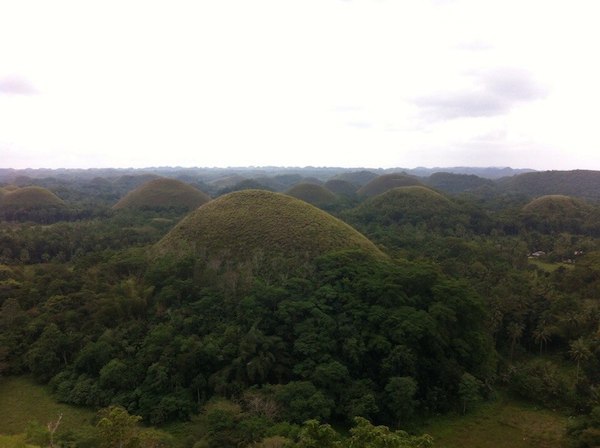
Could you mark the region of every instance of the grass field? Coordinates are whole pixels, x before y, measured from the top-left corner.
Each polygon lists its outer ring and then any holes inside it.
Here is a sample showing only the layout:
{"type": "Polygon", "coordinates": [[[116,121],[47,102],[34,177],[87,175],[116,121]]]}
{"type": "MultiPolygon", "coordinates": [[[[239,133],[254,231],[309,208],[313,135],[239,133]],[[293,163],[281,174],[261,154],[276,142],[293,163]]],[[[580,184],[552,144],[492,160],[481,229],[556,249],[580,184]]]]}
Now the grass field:
{"type": "MultiPolygon", "coordinates": [[[[62,412],[63,416],[59,432],[65,431],[85,424],[89,424],[95,412],[91,410],[58,403],[52,397],[46,387],[40,386],[30,379],[25,377],[9,377],[0,379],[0,434],[9,435],[19,434],[24,432],[29,421],[35,420],[44,425],[56,419],[62,412]]],[[[0,439],[0,448],[4,446],[0,439]]]]}
{"type": "Polygon", "coordinates": [[[542,410],[530,405],[514,401],[501,397],[498,401],[482,404],[465,416],[444,416],[431,421],[422,431],[435,437],[435,448],[564,448],[563,436],[567,420],[566,416],[547,410],[542,410]]]}
{"type": "Polygon", "coordinates": [[[0,435],[0,448],[35,448],[35,445],[30,445],[25,443],[25,437],[22,433],[18,435],[0,435]]]}
{"type": "Polygon", "coordinates": [[[566,269],[573,269],[576,265],[569,263],[550,263],[544,262],[538,259],[529,258],[529,263],[533,265],[546,272],[555,272],[558,268],[562,267],[566,269]]]}
{"type": "MultiPolygon", "coordinates": [[[[481,404],[465,416],[452,415],[434,418],[420,431],[433,435],[436,448],[564,448],[562,441],[567,418],[563,415],[547,410],[541,410],[533,406],[505,398],[501,398],[494,402],[481,404]]],[[[23,435],[28,421],[35,420],[43,424],[55,419],[62,413],[63,419],[59,432],[66,431],[89,423],[95,414],[92,410],[56,403],[45,387],[35,384],[31,379],[23,377],[0,378],[0,448],[29,448],[24,443],[23,435]]],[[[196,422],[174,424],[165,429],[179,440],[201,429],[196,422]]]]}

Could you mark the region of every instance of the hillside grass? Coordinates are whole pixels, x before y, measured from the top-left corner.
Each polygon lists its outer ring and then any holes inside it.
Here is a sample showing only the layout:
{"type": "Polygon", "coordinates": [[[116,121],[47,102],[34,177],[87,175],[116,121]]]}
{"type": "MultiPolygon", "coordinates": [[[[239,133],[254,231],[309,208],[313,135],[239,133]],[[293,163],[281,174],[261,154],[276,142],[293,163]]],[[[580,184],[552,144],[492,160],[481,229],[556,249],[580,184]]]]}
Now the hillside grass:
{"type": "Polygon", "coordinates": [[[347,181],[339,179],[331,179],[324,184],[324,187],[335,194],[343,196],[354,196],[358,188],[357,186],[347,181]]]}
{"type": "Polygon", "coordinates": [[[129,193],[113,206],[114,210],[129,208],[137,209],[152,208],[184,208],[192,210],[209,201],[210,197],[203,192],[190,185],[175,179],[163,178],[152,180],[140,186],[129,193]]]}
{"type": "Polygon", "coordinates": [[[529,258],[528,260],[529,264],[533,265],[545,272],[553,272],[560,268],[570,269],[574,269],[575,265],[571,263],[555,262],[556,263],[547,262],[534,258],[529,258]]]}
{"type": "Polygon", "coordinates": [[[330,205],[334,203],[337,199],[336,195],[323,186],[306,183],[302,183],[296,185],[287,191],[287,194],[291,196],[316,206],[319,207],[330,205]]]}
{"type": "Polygon", "coordinates": [[[400,173],[395,173],[391,174],[383,175],[372,180],[357,191],[357,195],[365,197],[372,197],[383,193],[394,188],[399,187],[411,186],[418,185],[422,186],[423,184],[415,177],[400,173]]]}
{"type": "Polygon", "coordinates": [[[5,435],[0,435],[0,448],[38,448],[34,445],[30,445],[25,442],[25,434],[5,435]]]}
{"type": "Polygon", "coordinates": [[[202,254],[209,259],[221,258],[230,262],[249,261],[258,258],[269,260],[280,259],[292,265],[298,265],[331,251],[350,249],[359,249],[379,258],[386,257],[372,242],[349,225],[310,204],[286,195],[259,190],[246,190],[222,196],[206,204],[190,214],[183,220],[155,246],[155,255],[184,256],[193,253],[202,254]]]}
{"type": "Polygon", "coordinates": [[[442,416],[434,419],[421,430],[435,438],[435,448],[565,448],[564,435],[568,417],[553,411],[538,408],[532,405],[503,397],[494,402],[480,404],[464,416],[454,415],[442,416]]]}
{"type": "Polygon", "coordinates": [[[55,421],[62,412],[63,417],[58,432],[64,432],[90,423],[95,414],[94,410],[58,403],[51,395],[48,388],[35,383],[32,379],[25,377],[5,377],[0,379],[0,434],[13,435],[24,433],[28,422],[34,420],[44,425],[51,421],[55,421]]]}
{"type": "Polygon", "coordinates": [[[6,191],[5,192],[2,197],[2,207],[7,208],[16,208],[16,207],[24,209],[42,207],[65,207],[64,201],[47,189],[45,188],[34,186],[28,186],[30,187],[19,188],[14,190],[6,191]]]}
{"type": "Polygon", "coordinates": [[[579,212],[586,207],[586,204],[581,200],[565,195],[544,195],[546,196],[539,197],[531,201],[523,207],[523,211],[527,213],[546,215],[547,214],[553,215],[563,213],[574,213],[579,212]]]}

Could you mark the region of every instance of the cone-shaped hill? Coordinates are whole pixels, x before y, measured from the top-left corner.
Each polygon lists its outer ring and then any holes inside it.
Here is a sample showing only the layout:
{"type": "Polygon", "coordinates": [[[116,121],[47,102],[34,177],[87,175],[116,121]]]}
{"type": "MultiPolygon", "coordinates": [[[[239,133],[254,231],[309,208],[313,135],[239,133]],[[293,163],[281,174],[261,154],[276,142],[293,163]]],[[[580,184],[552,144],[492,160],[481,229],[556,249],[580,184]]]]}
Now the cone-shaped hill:
{"type": "Polygon", "coordinates": [[[350,172],[346,172],[338,174],[333,178],[346,181],[351,183],[355,185],[361,186],[365,185],[372,180],[378,177],[377,174],[370,171],[362,170],[364,171],[350,172]]]}
{"type": "Polygon", "coordinates": [[[427,185],[438,190],[448,193],[455,194],[466,192],[471,192],[480,190],[484,188],[494,188],[494,183],[491,179],[486,179],[470,174],[462,174],[443,172],[438,172],[430,175],[426,180],[427,185]]]}
{"type": "Polygon", "coordinates": [[[262,184],[254,179],[246,179],[230,187],[224,188],[218,192],[221,195],[237,191],[247,190],[254,189],[262,190],[273,191],[273,189],[267,186],[262,184]]]}
{"type": "Polygon", "coordinates": [[[416,178],[403,173],[394,173],[380,176],[372,180],[357,191],[358,195],[365,197],[372,197],[383,193],[393,188],[400,187],[418,185],[422,185],[422,183],[416,178]]]}
{"type": "Polygon", "coordinates": [[[343,196],[351,197],[356,194],[357,188],[355,185],[348,181],[340,179],[331,179],[326,182],[324,186],[330,191],[338,195],[343,196]]]}
{"type": "Polygon", "coordinates": [[[185,218],[160,241],[154,247],[154,255],[177,258],[188,255],[197,256],[209,261],[219,261],[236,264],[247,262],[261,263],[257,270],[270,266],[279,269],[295,270],[314,258],[331,251],[347,249],[359,249],[377,257],[386,257],[375,245],[352,227],[323,211],[307,203],[283,194],[259,190],[245,190],[224,195],[200,207],[185,218]]]}
{"type": "Polygon", "coordinates": [[[51,223],[63,219],[68,218],[69,210],[64,201],[46,188],[35,186],[22,187],[24,188],[8,189],[5,188],[3,194],[0,194],[0,218],[12,221],[32,221],[42,223],[51,223]]]}
{"type": "Polygon", "coordinates": [[[5,189],[1,201],[1,205],[3,209],[14,208],[25,209],[48,208],[59,208],[66,207],[64,201],[62,200],[53,193],[45,188],[33,186],[26,187],[8,190],[5,189]]]}
{"type": "Polygon", "coordinates": [[[575,198],[564,195],[546,195],[537,198],[525,205],[522,210],[522,217],[527,227],[534,228],[542,232],[551,231],[567,231],[578,232],[585,226],[589,226],[588,222],[593,208],[585,202],[575,198]]]}
{"type": "Polygon", "coordinates": [[[352,213],[363,222],[375,221],[384,224],[413,224],[424,223],[430,226],[451,225],[464,219],[463,215],[453,202],[441,194],[426,187],[418,186],[407,186],[394,188],[382,194],[367,200],[357,207],[352,213]]]}
{"type": "Polygon", "coordinates": [[[336,202],[337,199],[334,193],[322,186],[310,183],[300,183],[291,188],[287,193],[288,195],[309,203],[318,207],[325,207],[331,205],[336,202]]]}
{"type": "Polygon", "coordinates": [[[113,209],[145,209],[178,208],[192,210],[209,201],[210,197],[201,191],[188,184],[175,179],[163,178],[159,178],[145,183],[129,193],[113,206],[113,209]]]}
{"type": "Polygon", "coordinates": [[[543,215],[546,217],[551,217],[557,214],[562,215],[568,215],[579,212],[587,206],[583,201],[564,195],[546,195],[534,199],[523,207],[523,213],[543,215]]]}

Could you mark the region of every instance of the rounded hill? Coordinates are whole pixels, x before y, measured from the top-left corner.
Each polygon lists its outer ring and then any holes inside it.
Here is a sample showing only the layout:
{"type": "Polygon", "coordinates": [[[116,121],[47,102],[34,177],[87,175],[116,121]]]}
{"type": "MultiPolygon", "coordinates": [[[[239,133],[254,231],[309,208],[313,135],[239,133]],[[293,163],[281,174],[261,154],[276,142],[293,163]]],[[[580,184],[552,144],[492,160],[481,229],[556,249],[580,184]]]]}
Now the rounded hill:
{"type": "Polygon", "coordinates": [[[526,213],[532,213],[548,215],[561,214],[570,214],[580,212],[586,205],[580,200],[564,195],[560,195],[547,195],[536,198],[523,207],[523,211],[526,213]]]}
{"type": "Polygon", "coordinates": [[[546,195],[537,198],[525,205],[522,209],[522,216],[524,223],[528,228],[532,228],[542,232],[566,231],[575,232],[580,232],[584,227],[589,225],[592,209],[588,204],[581,200],[565,195],[546,195]]]}
{"type": "Polygon", "coordinates": [[[369,199],[364,202],[355,210],[355,214],[363,220],[385,223],[419,223],[424,222],[431,225],[434,220],[438,225],[448,220],[451,216],[455,217],[458,210],[454,203],[441,194],[426,187],[418,186],[395,187],[382,194],[369,199]]]}
{"type": "Polygon", "coordinates": [[[117,203],[113,207],[113,209],[147,209],[170,208],[179,208],[192,210],[209,201],[210,197],[201,191],[188,184],[175,179],[164,178],[160,178],[149,181],[130,192],[117,203]]]}
{"type": "Polygon", "coordinates": [[[318,207],[325,207],[331,205],[336,202],[337,199],[334,193],[322,186],[310,183],[301,183],[296,185],[287,191],[288,195],[304,201],[318,207]]]}
{"type": "Polygon", "coordinates": [[[2,208],[32,209],[41,208],[58,208],[65,207],[64,201],[50,191],[45,188],[34,186],[25,187],[9,190],[5,190],[2,199],[2,208]]]}
{"type": "Polygon", "coordinates": [[[219,195],[221,195],[233,192],[238,191],[253,189],[272,191],[272,188],[262,184],[254,179],[245,179],[230,187],[226,187],[219,191],[219,195]]]}
{"type": "Polygon", "coordinates": [[[328,190],[338,195],[350,197],[356,195],[357,188],[355,185],[348,181],[340,179],[332,179],[327,181],[324,185],[328,190]]]}
{"type": "Polygon", "coordinates": [[[355,185],[362,186],[366,184],[379,176],[377,174],[366,170],[360,171],[343,172],[337,175],[333,178],[336,179],[343,180],[351,183],[355,185]]]}
{"type": "Polygon", "coordinates": [[[403,173],[394,173],[380,176],[374,179],[359,189],[357,193],[361,196],[372,197],[383,193],[394,188],[407,186],[422,185],[422,183],[416,178],[403,173]]]}
{"type": "Polygon", "coordinates": [[[494,183],[490,179],[486,179],[470,174],[463,174],[444,172],[437,172],[430,175],[426,180],[427,185],[431,187],[447,193],[456,194],[460,193],[477,191],[484,188],[494,188],[494,183]]]}
{"type": "Polygon", "coordinates": [[[294,269],[300,267],[314,258],[331,251],[347,249],[358,249],[378,257],[385,257],[374,244],[352,227],[323,211],[305,202],[283,194],[259,190],[245,190],[224,195],[200,207],[185,218],[160,241],[154,246],[155,255],[171,256],[177,258],[187,255],[198,256],[213,262],[239,263],[250,262],[259,264],[258,268],[294,269]]]}

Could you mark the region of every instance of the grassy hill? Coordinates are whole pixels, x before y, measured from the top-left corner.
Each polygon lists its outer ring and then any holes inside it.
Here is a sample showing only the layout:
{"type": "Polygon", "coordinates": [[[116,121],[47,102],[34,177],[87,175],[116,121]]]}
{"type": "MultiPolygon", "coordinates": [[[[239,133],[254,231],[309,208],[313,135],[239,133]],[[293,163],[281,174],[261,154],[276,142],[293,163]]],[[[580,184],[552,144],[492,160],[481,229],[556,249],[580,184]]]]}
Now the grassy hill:
{"type": "Polygon", "coordinates": [[[563,195],[545,195],[531,201],[522,208],[521,216],[527,227],[532,228],[545,232],[550,231],[572,231],[578,233],[585,228],[591,229],[598,226],[597,220],[592,213],[594,210],[592,206],[579,199],[563,195]]]}
{"type": "Polygon", "coordinates": [[[147,182],[129,193],[116,204],[113,207],[113,209],[142,209],[169,208],[171,207],[192,210],[209,201],[211,198],[201,191],[185,183],[178,180],[166,178],[161,178],[147,182]]]}
{"type": "Polygon", "coordinates": [[[296,185],[286,192],[291,196],[309,203],[318,207],[325,207],[336,202],[337,199],[334,193],[322,186],[310,183],[303,183],[296,185]]]}
{"type": "Polygon", "coordinates": [[[377,174],[366,170],[361,170],[363,171],[345,172],[341,173],[335,176],[334,179],[343,180],[355,185],[362,186],[368,183],[379,176],[377,174]]]}
{"type": "Polygon", "coordinates": [[[247,179],[243,176],[236,174],[228,176],[221,177],[210,182],[210,186],[217,190],[221,190],[226,188],[230,188],[239,183],[247,179]]]}
{"type": "Polygon", "coordinates": [[[394,188],[382,194],[366,200],[352,212],[353,216],[364,222],[378,222],[384,224],[403,224],[410,223],[414,224],[425,223],[429,225],[435,222],[440,225],[449,226],[460,212],[453,202],[441,194],[426,187],[418,186],[407,186],[394,188]]]}
{"type": "Polygon", "coordinates": [[[324,184],[325,188],[334,193],[341,196],[351,197],[355,195],[358,187],[350,182],[340,179],[331,179],[324,184]]]}
{"type": "Polygon", "coordinates": [[[380,176],[372,180],[358,190],[357,195],[365,197],[371,197],[376,196],[394,188],[398,187],[418,185],[422,185],[422,183],[415,177],[400,173],[389,174],[380,176]]]}
{"type": "Polygon", "coordinates": [[[254,189],[272,191],[274,190],[272,188],[261,183],[254,179],[246,179],[239,182],[232,186],[224,188],[219,192],[221,195],[237,191],[247,190],[254,189]]]}
{"type": "Polygon", "coordinates": [[[493,187],[494,185],[493,181],[479,177],[475,175],[449,173],[447,172],[439,172],[433,174],[426,179],[426,184],[431,187],[445,192],[455,194],[476,191],[484,187],[493,187]]]}
{"type": "Polygon", "coordinates": [[[9,208],[32,209],[43,207],[65,207],[65,203],[53,193],[45,188],[34,186],[30,186],[8,191],[5,190],[1,204],[2,208],[9,208]]]}
{"type": "Polygon", "coordinates": [[[225,195],[205,204],[184,219],[155,246],[155,254],[177,256],[195,251],[210,260],[227,260],[235,263],[259,259],[278,260],[283,264],[292,267],[297,267],[317,256],[331,251],[345,249],[360,249],[379,257],[384,256],[373,243],[353,228],[323,211],[305,202],[282,194],[258,190],[246,190],[225,195]]]}
{"type": "Polygon", "coordinates": [[[587,206],[580,200],[564,195],[546,195],[535,199],[534,199],[523,207],[523,212],[530,214],[535,214],[550,218],[554,217],[558,214],[566,214],[570,215],[574,213],[579,213],[587,206]]]}

